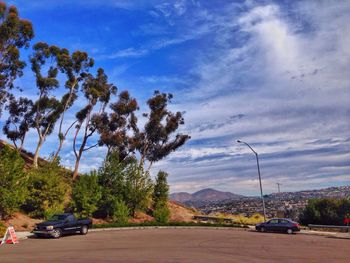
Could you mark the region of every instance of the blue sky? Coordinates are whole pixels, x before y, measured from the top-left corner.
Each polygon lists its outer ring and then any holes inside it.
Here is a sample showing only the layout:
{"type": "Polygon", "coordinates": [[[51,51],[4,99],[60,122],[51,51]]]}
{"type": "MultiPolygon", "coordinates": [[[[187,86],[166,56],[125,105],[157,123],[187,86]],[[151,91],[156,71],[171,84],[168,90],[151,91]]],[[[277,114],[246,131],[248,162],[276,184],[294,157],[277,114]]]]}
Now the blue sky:
{"type": "MultiPolygon", "coordinates": [[[[174,0],[170,1],[150,0],[109,0],[61,1],[42,0],[24,1],[9,1],[18,7],[21,15],[33,22],[36,36],[32,43],[43,41],[73,50],[86,50],[95,60],[96,67],[103,67],[114,84],[121,90],[127,89],[144,105],[155,89],[175,94],[172,110],[186,111],[183,131],[191,135],[192,140],[178,151],[154,165],[153,174],[162,168],[168,172],[172,192],[183,191],[193,192],[206,187],[248,195],[259,194],[255,158],[246,146],[235,143],[238,138],[247,142],[260,154],[264,193],[277,192],[277,182],[282,183],[281,190],[292,191],[350,184],[350,15],[350,1],[284,1],[174,0]]],[[[82,158],[81,172],[97,168],[103,160],[105,149],[99,148],[86,153],[82,158]]],[[[24,88],[24,95],[31,97],[36,96],[32,73],[28,69],[17,84],[24,88]]],[[[69,168],[75,164],[69,137],[62,153],[62,163],[69,168]]],[[[55,134],[48,138],[41,152],[45,157],[57,147],[57,138],[55,134]]],[[[26,142],[26,148],[33,150],[37,136],[32,130],[26,142]]],[[[83,102],[79,101],[68,115],[67,124],[74,119],[74,111],[83,102]]]]}

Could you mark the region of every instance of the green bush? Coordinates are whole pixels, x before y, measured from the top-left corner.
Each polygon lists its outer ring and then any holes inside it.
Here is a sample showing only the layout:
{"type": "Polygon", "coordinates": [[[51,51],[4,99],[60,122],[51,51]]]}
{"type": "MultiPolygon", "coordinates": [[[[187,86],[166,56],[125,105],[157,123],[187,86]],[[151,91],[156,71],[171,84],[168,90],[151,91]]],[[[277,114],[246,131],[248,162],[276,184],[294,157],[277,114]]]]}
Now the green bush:
{"type": "Polygon", "coordinates": [[[33,217],[46,218],[50,218],[53,214],[63,212],[66,203],[68,203],[71,192],[71,186],[57,160],[53,162],[45,162],[42,167],[34,168],[29,171],[28,192],[28,196],[25,203],[22,208],[33,217]]]}
{"type": "Polygon", "coordinates": [[[103,165],[98,172],[99,178],[99,182],[102,188],[102,197],[99,204],[99,208],[95,215],[100,217],[114,218],[117,211],[115,209],[119,206],[119,202],[123,201],[128,208],[129,214],[133,216],[137,210],[145,210],[150,204],[151,195],[153,186],[149,173],[144,171],[142,166],[139,165],[136,160],[131,160],[127,163],[119,162],[118,153],[112,151],[107,157],[103,165]]]}
{"type": "Polygon", "coordinates": [[[123,200],[124,192],[124,181],[126,165],[120,162],[119,161],[118,154],[112,152],[112,153],[108,155],[102,166],[98,171],[99,185],[101,186],[102,196],[98,205],[98,210],[95,214],[95,216],[105,218],[110,218],[114,217],[116,205],[119,200],[123,200]]]}
{"type": "Polygon", "coordinates": [[[170,211],[167,205],[167,203],[163,203],[159,202],[156,206],[153,212],[153,215],[156,221],[160,223],[168,223],[170,214],[170,211]]]}
{"type": "Polygon", "coordinates": [[[169,186],[167,182],[167,178],[168,174],[167,173],[163,171],[159,171],[157,175],[152,198],[153,198],[153,204],[154,208],[153,215],[157,222],[163,223],[167,223],[169,219],[170,213],[167,203],[168,202],[169,186]]]}
{"type": "Polygon", "coordinates": [[[3,237],[7,229],[7,228],[0,220],[0,239],[3,237]]]}
{"type": "Polygon", "coordinates": [[[152,198],[155,205],[160,202],[161,203],[166,203],[168,200],[169,190],[169,186],[167,182],[168,173],[167,175],[167,173],[163,171],[159,171],[157,175],[152,198]]]}
{"type": "Polygon", "coordinates": [[[146,208],[150,206],[151,202],[151,197],[153,189],[153,184],[148,171],[144,171],[143,167],[136,162],[129,163],[126,169],[125,176],[125,184],[124,201],[128,206],[130,210],[130,214],[134,217],[136,211],[145,211],[146,208]]]}
{"type": "Polygon", "coordinates": [[[343,221],[347,214],[350,213],[350,199],[337,199],[326,198],[322,199],[315,199],[309,200],[308,204],[302,212],[300,216],[300,222],[305,225],[311,224],[334,225],[343,225],[343,221]]]}
{"type": "Polygon", "coordinates": [[[121,225],[126,224],[128,223],[129,215],[130,211],[126,204],[121,200],[117,200],[115,203],[113,218],[115,222],[121,224],[121,225]]]}
{"type": "Polygon", "coordinates": [[[98,206],[97,206],[102,196],[101,187],[98,183],[98,176],[93,173],[89,175],[83,175],[79,176],[78,180],[74,184],[72,194],[73,211],[77,213],[84,217],[91,217],[93,213],[97,210],[98,206]]]}
{"type": "Polygon", "coordinates": [[[8,217],[12,215],[20,206],[24,201],[26,197],[27,178],[24,172],[24,161],[21,157],[17,150],[12,149],[8,146],[5,146],[0,153],[0,219],[8,217]]]}

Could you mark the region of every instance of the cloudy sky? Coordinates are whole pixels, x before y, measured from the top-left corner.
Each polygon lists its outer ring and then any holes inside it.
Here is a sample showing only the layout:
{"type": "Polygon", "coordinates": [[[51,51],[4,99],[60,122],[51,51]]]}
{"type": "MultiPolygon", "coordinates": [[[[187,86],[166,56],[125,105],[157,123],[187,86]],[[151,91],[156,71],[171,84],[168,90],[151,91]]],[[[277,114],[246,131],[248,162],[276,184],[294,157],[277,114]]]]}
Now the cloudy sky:
{"type": "MultiPolygon", "coordinates": [[[[44,41],[74,50],[86,50],[95,60],[96,67],[104,67],[111,81],[121,90],[128,89],[143,105],[156,89],[174,94],[173,110],[185,111],[185,124],[182,130],[192,136],[191,142],[154,166],[153,172],[163,169],[169,173],[171,192],[184,191],[193,192],[206,187],[248,195],[257,195],[259,191],[255,158],[249,148],[236,142],[238,138],[247,142],[259,153],[264,193],[277,192],[277,182],[282,183],[281,191],[292,191],[350,184],[350,2],[338,0],[277,1],[185,0],[78,0],[74,1],[32,0],[16,0],[11,2],[18,7],[22,16],[33,22],[36,36],[32,43],[44,41]]],[[[105,150],[101,148],[88,152],[82,159],[81,172],[97,168],[103,159],[105,150]]],[[[36,93],[31,71],[26,69],[25,76],[17,82],[24,90],[24,95],[34,97],[36,93]]],[[[69,168],[75,164],[69,139],[62,153],[62,163],[69,168]]],[[[41,154],[48,156],[57,146],[57,134],[47,139],[41,154]]],[[[33,150],[37,136],[33,130],[26,142],[26,148],[33,150]]],[[[74,119],[74,106],[67,117],[67,124],[74,119]]]]}

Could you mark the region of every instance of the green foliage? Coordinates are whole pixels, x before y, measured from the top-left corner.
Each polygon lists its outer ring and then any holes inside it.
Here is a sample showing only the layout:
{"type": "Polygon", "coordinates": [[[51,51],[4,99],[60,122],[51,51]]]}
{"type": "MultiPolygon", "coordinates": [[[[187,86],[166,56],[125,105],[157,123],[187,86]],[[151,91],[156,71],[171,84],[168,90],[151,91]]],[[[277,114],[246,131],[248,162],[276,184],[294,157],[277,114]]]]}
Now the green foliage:
{"type": "Polygon", "coordinates": [[[73,180],[78,176],[78,171],[80,160],[84,152],[88,150],[97,146],[99,144],[95,144],[91,146],[87,146],[88,139],[94,134],[97,129],[95,125],[96,123],[92,120],[97,118],[104,113],[105,109],[109,102],[111,96],[115,94],[117,89],[114,85],[108,82],[108,77],[102,68],[99,68],[97,71],[96,77],[87,73],[82,84],[82,91],[86,100],[86,105],[80,111],[76,113],[77,124],[75,127],[76,130],[73,142],[73,150],[76,158],[75,163],[75,168],[73,174],[73,180]],[[98,104],[100,104],[98,113],[93,111],[98,104]],[[78,136],[81,129],[84,131],[81,137],[78,136]],[[78,148],[77,140],[81,140],[78,148]],[[84,129],[81,128],[85,125],[84,129]]]}
{"type": "Polygon", "coordinates": [[[147,208],[150,204],[150,200],[153,188],[153,184],[148,171],[144,171],[143,166],[141,166],[135,161],[128,164],[126,168],[125,175],[125,188],[124,199],[130,210],[132,216],[135,216],[135,212],[139,210],[143,210],[147,208]]]}
{"type": "Polygon", "coordinates": [[[8,109],[9,116],[4,126],[3,127],[3,131],[7,138],[11,140],[16,148],[22,149],[24,142],[25,137],[30,127],[32,119],[32,113],[33,102],[29,99],[22,97],[20,97],[17,101],[13,96],[6,107],[7,111],[8,109]],[[16,145],[18,140],[20,141],[20,146],[16,145]]]}
{"type": "Polygon", "coordinates": [[[154,212],[153,210],[153,215],[156,221],[162,223],[168,223],[170,214],[170,211],[167,205],[167,203],[159,202],[155,207],[154,212]]]}
{"type": "Polygon", "coordinates": [[[72,197],[73,207],[74,211],[84,217],[91,217],[92,215],[97,209],[98,202],[100,201],[102,194],[101,187],[98,183],[98,178],[96,174],[93,173],[89,175],[81,175],[78,179],[74,184],[72,193],[72,197]]]}
{"type": "Polygon", "coordinates": [[[8,95],[8,91],[14,87],[13,83],[15,79],[23,74],[22,70],[26,65],[24,61],[20,60],[20,48],[24,47],[28,47],[30,41],[34,36],[33,30],[31,22],[20,18],[18,11],[15,6],[7,6],[5,2],[0,2],[0,116],[1,114],[2,107],[8,95]]]}
{"type": "Polygon", "coordinates": [[[174,95],[158,92],[160,91],[155,91],[153,96],[147,102],[150,110],[149,114],[144,114],[147,119],[143,131],[133,128],[134,129],[136,141],[135,146],[140,153],[141,157],[141,164],[146,158],[151,164],[164,158],[183,145],[190,139],[190,135],[185,135],[177,132],[180,126],[184,124],[183,113],[179,112],[174,113],[169,110],[168,107],[174,95]]]}
{"type": "Polygon", "coordinates": [[[97,216],[102,217],[113,218],[115,213],[116,204],[119,200],[123,200],[124,192],[124,185],[125,165],[119,161],[118,154],[112,151],[107,157],[101,168],[100,168],[98,172],[99,178],[99,183],[102,188],[102,197],[99,204],[99,208],[96,214],[97,216]]]}
{"type": "Polygon", "coordinates": [[[130,211],[126,204],[121,200],[116,200],[114,209],[113,210],[114,212],[113,217],[114,221],[120,224],[127,224],[128,222],[130,211]]]}
{"type": "Polygon", "coordinates": [[[167,178],[168,174],[167,173],[163,171],[159,171],[157,175],[156,182],[154,187],[153,196],[153,201],[155,205],[155,206],[159,203],[165,203],[168,201],[169,187],[169,186],[167,182],[167,178]]]}
{"type": "Polygon", "coordinates": [[[236,228],[250,228],[246,225],[242,224],[224,224],[214,223],[194,222],[173,222],[163,223],[152,221],[151,222],[135,223],[131,223],[123,224],[117,223],[97,224],[93,225],[93,228],[107,228],[128,227],[144,227],[165,226],[172,226],[177,227],[175,226],[184,227],[193,226],[197,227],[201,226],[206,227],[215,227],[236,228]]]}
{"type": "Polygon", "coordinates": [[[24,161],[16,150],[11,149],[9,146],[5,146],[0,153],[0,219],[5,218],[12,215],[20,206],[24,202],[26,195],[26,189],[27,179],[23,171],[24,167],[24,161]]]}
{"type": "Polygon", "coordinates": [[[4,236],[7,229],[7,228],[0,220],[0,239],[4,236]]]}
{"type": "Polygon", "coordinates": [[[129,209],[129,213],[134,217],[136,210],[145,210],[150,203],[150,198],[153,185],[148,172],[145,172],[137,163],[135,159],[127,163],[119,161],[119,152],[112,151],[107,157],[103,165],[99,171],[99,181],[102,188],[102,197],[99,206],[99,210],[97,214],[102,217],[107,217],[114,218],[116,214],[116,208],[119,202],[123,201],[129,209]]]}
{"type": "Polygon", "coordinates": [[[167,173],[163,171],[159,171],[157,175],[156,181],[154,187],[153,196],[154,208],[153,215],[157,222],[163,223],[167,223],[169,219],[170,213],[167,203],[168,202],[169,186],[167,182],[167,178],[168,174],[167,173]]]}
{"type": "Polygon", "coordinates": [[[300,217],[300,222],[305,225],[311,224],[334,225],[343,225],[343,221],[347,214],[350,213],[350,198],[344,199],[335,199],[325,198],[323,199],[315,199],[309,200],[308,204],[303,211],[300,217]]]}
{"type": "Polygon", "coordinates": [[[22,209],[31,215],[31,216],[48,218],[56,213],[63,212],[65,205],[68,201],[71,191],[71,186],[68,180],[65,176],[67,176],[60,166],[57,160],[53,162],[46,162],[41,166],[33,169],[29,171],[28,196],[22,209]]]}

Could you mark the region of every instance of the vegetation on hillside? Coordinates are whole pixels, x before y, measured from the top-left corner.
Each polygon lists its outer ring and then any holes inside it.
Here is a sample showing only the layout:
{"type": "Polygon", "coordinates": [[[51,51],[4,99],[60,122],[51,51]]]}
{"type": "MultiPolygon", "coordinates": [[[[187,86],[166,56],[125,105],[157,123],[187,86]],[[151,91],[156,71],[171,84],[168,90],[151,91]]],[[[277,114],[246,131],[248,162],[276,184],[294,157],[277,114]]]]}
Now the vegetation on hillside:
{"type": "Polygon", "coordinates": [[[325,198],[323,199],[315,199],[309,200],[308,204],[300,216],[300,222],[304,225],[312,224],[329,225],[344,225],[344,218],[350,218],[350,198],[338,199],[325,198]]]}
{"type": "Polygon", "coordinates": [[[43,42],[31,44],[34,32],[31,22],[20,18],[18,10],[0,1],[0,118],[3,111],[7,110],[7,119],[3,121],[3,131],[14,147],[5,146],[0,152],[0,220],[11,217],[15,211],[21,210],[36,218],[49,218],[54,212],[71,211],[83,216],[94,216],[111,220],[123,224],[138,211],[151,213],[152,208],[158,222],[167,222],[169,215],[167,204],[168,186],[165,172],[160,172],[155,183],[151,180],[150,169],[154,163],[164,158],[184,144],[190,137],[177,131],[184,123],[183,112],[170,112],[169,107],[174,95],[157,91],[147,100],[148,113],[139,113],[139,103],[126,90],[118,92],[115,84],[109,82],[107,72],[101,68],[94,68],[94,60],[84,51],[76,50],[72,52],[65,48],[43,42]],[[107,154],[101,168],[86,175],[79,174],[79,166],[86,152],[98,146],[106,146],[107,154]],[[36,145],[32,165],[24,162],[21,156],[27,133],[34,130],[37,135],[36,145]],[[22,87],[14,87],[14,80],[22,76],[29,64],[34,84],[30,98],[25,94],[21,97],[22,87]],[[58,136],[58,147],[52,157],[44,162],[39,162],[40,151],[45,148],[48,136],[58,136]],[[60,154],[66,145],[72,146],[75,159],[74,171],[67,170],[60,165],[60,154]],[[26,63],[20,56],[21,49],[32,47],[26,63]],[[67,114],[76,115],[72,123],[67,123],[67,114]],[[66,140],[70,130],[74,131],[72,140],[66,140]]]}

